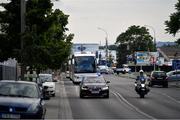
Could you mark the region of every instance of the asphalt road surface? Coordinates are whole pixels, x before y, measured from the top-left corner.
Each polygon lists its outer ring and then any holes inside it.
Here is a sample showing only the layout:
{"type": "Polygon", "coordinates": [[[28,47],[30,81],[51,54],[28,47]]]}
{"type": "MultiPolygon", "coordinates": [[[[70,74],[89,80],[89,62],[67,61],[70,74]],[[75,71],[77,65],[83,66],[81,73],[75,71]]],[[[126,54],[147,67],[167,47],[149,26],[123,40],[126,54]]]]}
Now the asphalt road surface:
{"type": "Polygon", "coordinates": [[[113,75],[105,75],[104,78],[110,81],[110,99],[104,98],[87,98],[79,99],[79,86],[73,84],[70,80],[65,78],[56,83],[56,97],[52,97],[50,100],[46,101],[47,110],[46,117],[48,119],[180,119],[180,88],[173,86],[169,86],[169,88],[163,88],[158,86],[154,86],[150,91],[148,95],[143,99],[138,96],[134,90],[134,80],[113,75]]]}

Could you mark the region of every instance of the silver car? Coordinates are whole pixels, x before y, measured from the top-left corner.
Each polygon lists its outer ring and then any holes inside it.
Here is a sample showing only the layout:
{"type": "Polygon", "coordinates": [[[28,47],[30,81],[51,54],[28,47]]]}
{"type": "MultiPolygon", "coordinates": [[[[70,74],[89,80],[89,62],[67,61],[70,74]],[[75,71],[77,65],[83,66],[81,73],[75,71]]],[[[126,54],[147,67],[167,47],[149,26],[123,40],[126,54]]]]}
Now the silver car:
{"type": "Polygon", "coordinates": [[[167,73],[167,80],[170,82],[176,81],[180,81],[180,70],[173,70],[175,71],[171,71],[167,73]]]}

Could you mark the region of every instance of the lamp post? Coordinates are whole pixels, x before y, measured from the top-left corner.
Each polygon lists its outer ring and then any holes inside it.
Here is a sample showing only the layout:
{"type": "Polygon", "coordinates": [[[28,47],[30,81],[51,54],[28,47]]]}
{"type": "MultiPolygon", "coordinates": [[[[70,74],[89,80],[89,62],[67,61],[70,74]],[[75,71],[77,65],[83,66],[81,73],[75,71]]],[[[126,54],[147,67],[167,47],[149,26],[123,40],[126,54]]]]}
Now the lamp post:
{"type": "MultiPolygon", "coordinates": [[[[147,25],[143,25],[146,27],[148,27],[152,29],[154,34],[154,51],[156,51],[156,33],[154,27],[147,25]]],[[[156,68],[156,63],[154,63],[155,61],[153,59],[154,68],[154,72],[156,68]]]]}
{"type": "Polygon", "coordinates": [[[154,40],[154,51],[156,51],[156,32],[154,28],[154,27],[147,25],[143,25],[146,27],[148,27],[152,29],[154,34],[154,38],[153,36],[154,40]]]}
{"type": "Polygon", "coordinates": [[[106,50],[105,48],[106,52],[106,60],[108,60],[108,34],[106,30],[102,28],[98,27],[98,29],[104,32],[105,32],[106,36],[105,38],[105,42],[106,50]]]}

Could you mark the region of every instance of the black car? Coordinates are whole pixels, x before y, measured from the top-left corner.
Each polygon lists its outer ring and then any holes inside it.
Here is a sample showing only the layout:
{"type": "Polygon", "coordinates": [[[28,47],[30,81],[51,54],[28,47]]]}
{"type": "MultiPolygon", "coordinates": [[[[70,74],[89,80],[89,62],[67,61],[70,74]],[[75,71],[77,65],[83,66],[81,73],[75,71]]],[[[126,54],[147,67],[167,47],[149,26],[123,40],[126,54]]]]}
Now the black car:
{"type": "Polygon", "coordinates": [[[34,119],[32,118],[39,119],[44,118],[46,110],[44,104],[43,98],[41,94],[40,90],[37,84],[33,82],[19,81],[12,81],[2,80],[4,81],[0,81],[0,118],[9,119],[34,119]]]}
{"type": "Polygon", "coordinates": [[[98,76],[96,77],[88,77],[83,79],[80,85],[80,98],[82,98],[86,96],[102,96],[106,98],[109,98],[109,86],[106,84],[110,82],[109,81],[105,81],[103,77],[102,76],[98,76]]]}
{"type": "Polygon", "coordinates": [[[149,79],[149,86],[152,87],[154,85],[162,85],[164,87],[168,87],[167,75],[166,74],[164,71],[153,71],[151,74],[150,78],[149,79]]]}

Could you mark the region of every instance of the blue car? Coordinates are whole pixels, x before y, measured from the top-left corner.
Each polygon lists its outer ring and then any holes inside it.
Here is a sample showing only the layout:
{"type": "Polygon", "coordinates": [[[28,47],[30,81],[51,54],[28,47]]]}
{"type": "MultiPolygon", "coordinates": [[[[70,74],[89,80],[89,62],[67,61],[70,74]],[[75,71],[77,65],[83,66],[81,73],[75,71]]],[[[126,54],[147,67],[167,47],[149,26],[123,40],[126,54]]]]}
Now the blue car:
{"type": "Polygon", "coordinates": [[[0,118],[7,119],[39,119],[44,118],[46,110],[44,105],[44,101],[40,90],[37,84],[33,82],[19,81],[14,81],[2,80],[4,81],[0,81],[0,118]]]}

